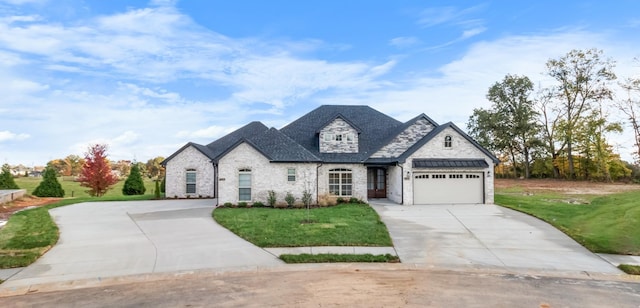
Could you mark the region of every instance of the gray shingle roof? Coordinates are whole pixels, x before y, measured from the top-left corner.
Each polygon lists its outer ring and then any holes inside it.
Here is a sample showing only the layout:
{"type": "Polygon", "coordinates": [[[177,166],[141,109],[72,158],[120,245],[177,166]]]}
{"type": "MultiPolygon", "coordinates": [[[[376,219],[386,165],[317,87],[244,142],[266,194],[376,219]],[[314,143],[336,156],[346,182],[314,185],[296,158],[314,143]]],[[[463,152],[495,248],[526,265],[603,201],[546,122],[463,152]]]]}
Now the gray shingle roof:
{"type": "Polygon", "coordinates": [[[413,159],[412,164],[412,168],[486,168],[489,166],[485,160],[481,159],[413,159]]]}
{"type": "Polygon", "coordinates": [[[280,131],[298,143],[315,156],[325,162],[348,163],[353,163],[362,162],[372,154],[374,150],[380,147],[380,142],[389,138],[390,135],[394,134],[403,123],[396,120],[368,106],[332,105],[323,105],[308,113],[297,120],[282,128],[280,131]],[[336,153],[320,153],[317,136],[318,130],[334,119],[339,116],[344,119],[348,119],[350,124],[360,130],[359,139],[359,152],[350,154],[336,153]]]}

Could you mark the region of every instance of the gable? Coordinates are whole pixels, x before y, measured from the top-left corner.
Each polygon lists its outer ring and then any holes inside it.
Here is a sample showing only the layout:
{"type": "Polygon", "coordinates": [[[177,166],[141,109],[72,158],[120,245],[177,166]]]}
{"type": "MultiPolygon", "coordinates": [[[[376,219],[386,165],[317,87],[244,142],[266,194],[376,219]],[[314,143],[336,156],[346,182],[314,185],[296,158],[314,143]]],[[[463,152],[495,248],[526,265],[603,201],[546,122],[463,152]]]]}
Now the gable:
{"type": "Polygon", "coordinates": [[[425,117],[418,117],[415,121],[403,130],[387,143],[379,150],[370,157],[373,158],[393,158],[398,157],[423,138],[436,127],[435,126],[432,121],[425,117]]]}
{"type": "Polygon", "coordinates": [[[336,117],[333,121],[324,126],[319,132],[318,143],[319,141],[319,153],[357,153],[359,148],[358,145],[358,130],[346,121],[340,117],[336,117]]]}
{"type": "Polygon", "coordinates": [[[407,153],[403,154],[404,159],[410,157],[428,158],[479,158],[488,159],[497,164],[499,161],[489,152],[478,144],[471,138],[450,122],[439,127],[433,131],[426,137],[415,145],[407,153]],[[445,137],[450,136],[450,146],[445,146],[445,137]]]}

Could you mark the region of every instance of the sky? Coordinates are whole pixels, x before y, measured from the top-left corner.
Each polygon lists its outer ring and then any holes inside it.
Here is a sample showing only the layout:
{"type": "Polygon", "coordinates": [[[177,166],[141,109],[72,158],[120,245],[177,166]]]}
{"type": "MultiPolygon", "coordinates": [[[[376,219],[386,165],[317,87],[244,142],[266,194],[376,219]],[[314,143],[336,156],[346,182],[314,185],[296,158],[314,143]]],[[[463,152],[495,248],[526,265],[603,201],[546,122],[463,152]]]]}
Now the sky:
{"type": "MultiPolygon", "coordinates": [[[[538,86],[548,86],[545,62],[561,57],[573,49],[600,48],[606,57],[616,61],[615,71],[620,79],[640,75],[640,35],[640,1],[438,1],[400,0],[219,1],[121,0],[0,0],[0,164],[36,166],[73,154],[83,156],[91,144],[108,144],[109,159],[145,161],[157,156],[167,157],[188,142],[207,144],[253,120],[278,129],[323,104],[368,105],[403,122],[423,113],[442,124],[450,121],[464,129],[474,108],[490,108],[486,95],[488,88],[508,74],[526,75],[538,86]]],[[[623,158],[631,161],[633,138],[627,126],[624,134],[609,137],[623,158]]],[[[623,120],[613,112],[611,120],[623,120]]]]}

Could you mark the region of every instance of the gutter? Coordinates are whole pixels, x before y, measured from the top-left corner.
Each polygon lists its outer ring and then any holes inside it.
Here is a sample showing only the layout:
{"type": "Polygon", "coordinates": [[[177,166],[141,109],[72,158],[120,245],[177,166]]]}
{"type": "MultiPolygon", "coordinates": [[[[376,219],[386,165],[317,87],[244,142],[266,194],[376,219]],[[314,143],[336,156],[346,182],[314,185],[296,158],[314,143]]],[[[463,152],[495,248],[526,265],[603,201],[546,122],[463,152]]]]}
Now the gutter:
{"type": "Polygon", "coordinates": [[[404,170],[403,166],[400,163],[396,162],[397,166],[400,167],[401,171],[401,201],[400,205],[404,205],[404,170]]]}
{"type": "Polygon", "coordinates": [[[316,203],[319,203],[319,168],[323,165],[322,163],[318,163],[316,169],[316,203]]]}

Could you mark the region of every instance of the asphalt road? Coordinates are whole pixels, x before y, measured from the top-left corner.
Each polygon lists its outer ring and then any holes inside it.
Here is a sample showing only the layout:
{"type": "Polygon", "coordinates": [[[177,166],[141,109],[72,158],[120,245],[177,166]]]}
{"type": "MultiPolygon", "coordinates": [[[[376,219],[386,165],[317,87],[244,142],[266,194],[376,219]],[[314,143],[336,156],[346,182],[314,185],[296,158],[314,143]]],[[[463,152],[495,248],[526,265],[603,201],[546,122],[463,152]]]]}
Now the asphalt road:
{"type": "Polygon", "coordinates": [[[640,307],[640,281],[611,281],[575,278],[542,277],[527,275],[473,271],[462,272],[404,268],[400,265],[391,265],[374,268],[366,264],[316,266],[311,272],[307,266],[282,270],[229,273],[201,272],[186,275],[166,274],[159,280],[44,293],[36,293],[18,296],[0,298],[3,307],[240,307],[333,307],[338,306],[361,307],[635,307],[640,307]]]}

